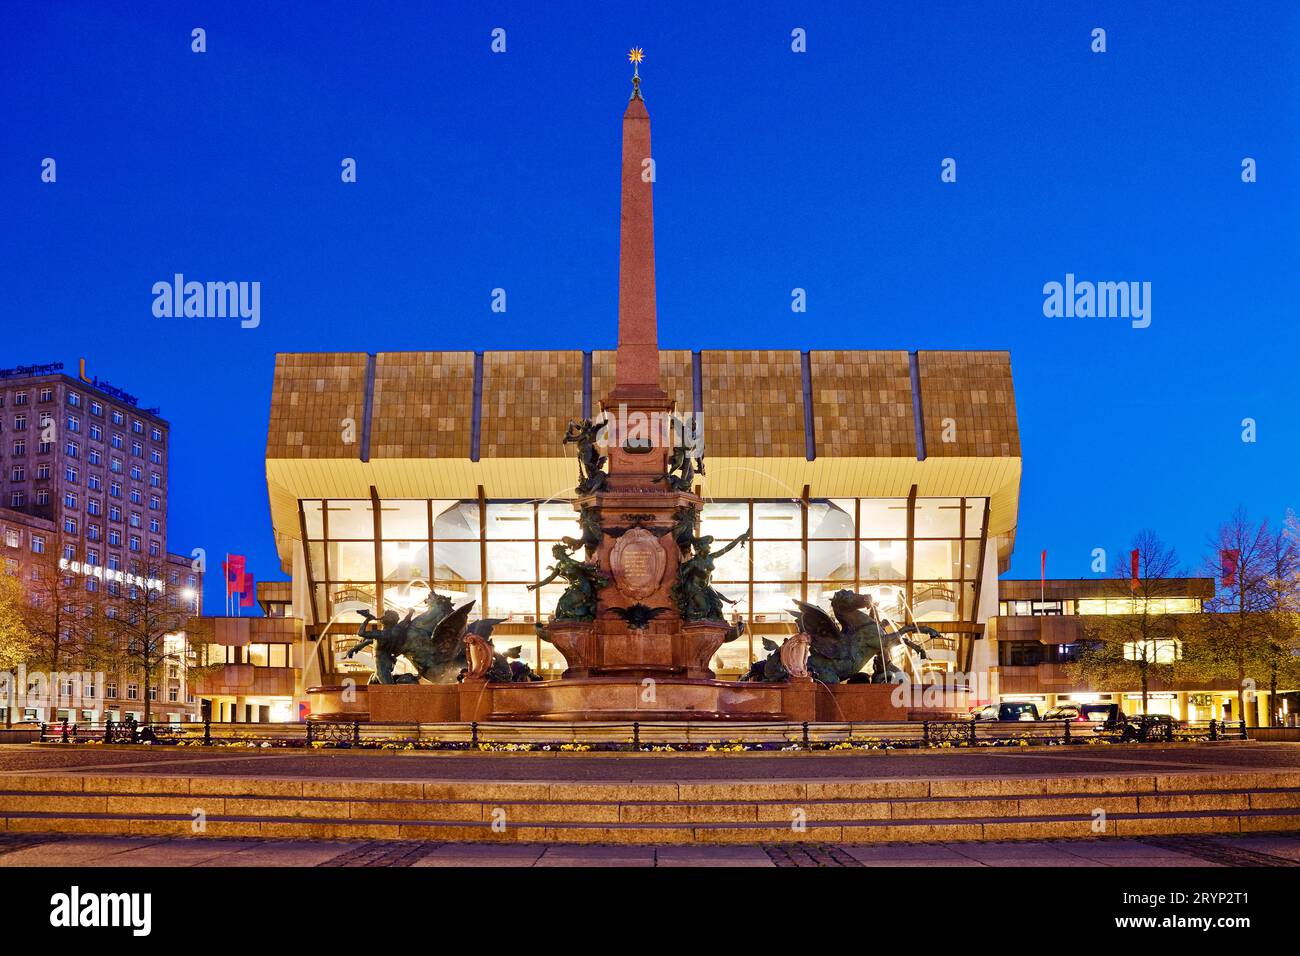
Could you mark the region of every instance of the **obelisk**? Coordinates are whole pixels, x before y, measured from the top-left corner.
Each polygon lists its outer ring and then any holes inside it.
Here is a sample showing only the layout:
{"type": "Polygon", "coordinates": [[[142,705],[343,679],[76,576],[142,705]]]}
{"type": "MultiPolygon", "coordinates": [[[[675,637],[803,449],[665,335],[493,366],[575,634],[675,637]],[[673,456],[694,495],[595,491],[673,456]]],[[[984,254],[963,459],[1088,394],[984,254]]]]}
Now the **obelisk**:
{"type": "Polygon", "coordinates": [[[639,47],[628,55],[634,66],[633,89],[623,117],[621,190],[618,326],[615,385],[601,402],[610,421],[610,486],[615,487],[643,486],[666,470],[667,449],[662,427],[674,406],[661,385],[656,312],[653,204],[654,165],[651,150],[650,119],[640,88],[639,65],[643,56],[639,47]]]}

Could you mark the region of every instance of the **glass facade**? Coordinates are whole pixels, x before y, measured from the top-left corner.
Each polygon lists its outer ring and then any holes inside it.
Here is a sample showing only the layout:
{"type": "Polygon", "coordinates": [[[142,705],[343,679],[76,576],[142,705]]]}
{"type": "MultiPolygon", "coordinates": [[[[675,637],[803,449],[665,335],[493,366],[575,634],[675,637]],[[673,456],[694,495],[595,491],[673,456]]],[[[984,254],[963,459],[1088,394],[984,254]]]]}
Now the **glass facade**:
{"type": "MultiPolygon", "coordinates": [[[[701,510],[701,533],[714,536],[718,547],[752,527],[753,542],[718,559],[714,585],[730,601],[729,610],[749,623],[749,638],[724,646],[714,666],[725,672],[742,670],[764,654],[761,636],[791,633],[790,602],[801,599],[827,607],[831,594],[842,588],[872,592],[895,619],[932,623],[973,621],[987,505],[986,498],[711,500],[701,510]]],[[[570,501],[386,500],[301,500],[308,569],[319,621],[355,622],[356,613],[339,611],[343,600],[400,608],[423,606],[429,587],[460,602],[477,600],[476,615],[507,619],[497,630],[499,647],[522,644],[522,658],[545,673],[564,669],[561,657],[533,634],[533,624],[547,621],[564,587],[557,583],[530,593],[526,586],[545,577],[560,538],[580,535],[570,501]]]]}

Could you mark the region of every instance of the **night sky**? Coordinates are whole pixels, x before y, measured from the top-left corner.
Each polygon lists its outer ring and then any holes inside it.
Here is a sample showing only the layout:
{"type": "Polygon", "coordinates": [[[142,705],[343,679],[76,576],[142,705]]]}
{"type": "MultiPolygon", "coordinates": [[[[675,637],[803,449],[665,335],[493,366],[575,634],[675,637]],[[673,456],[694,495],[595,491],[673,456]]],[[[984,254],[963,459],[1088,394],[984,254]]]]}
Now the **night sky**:
{"type": "MultiPolygon", "coordinates": [[[[1275,520],[1300,502],[1296,371],[1300,180],[1300,3],[1194,3],[647,3],[617,14],[597,4],[6,2],[0,13],[1,366],[61,361],[124,387],[172,422],[169,549],[245,552],[258,579],[283,578],[273,548],[263,464],[275,352],[607,348],[615,343],[620,120],[629,89],[628,47],[644,46],[643,87],[653,122],[660,337],[664,348],[1006,349],[1011,352],[1025,468],[1013,576],[1036,577],[1042,547],[1051,577],[1087,576],[1093,547],[1117,554],[1139,528],[1153,528],[1198,567],[1211,530],[1238,505],[1275,520]],[[193,279],[261,282],[261,326],[243,330],[236,319],[154,318],[151,286],[180,272],[193,279]],[[1135,330],[1126,319],[1045,318],[1043,283],[1079,280],[1151,282],[1151,327],[1135,330]],[[340,182],[342,158],[357,159],[358,183],[340,182]],[[808,313],[790,312],[792,288],[807,289],[808,313]],[[508,314],[489,311],[495,287],[508,290],[508,314]],[[957,183],[939,181],[943,158],[957,159],[957,183]],[[207,30],[207,53],[191,53],[192,28],[207,30]],[[41,183],[43,158],[57,160],[57,183],[41,183]],[[807,53],[791,52],[792,29],[807,30],[807,53]],[[1242,183],[1243,158],[1257,160],[1258,182],[1242,183]],[[495,27],[505,28],[507,53],[490,52],[495,27]],[[1241,441],[1243,418],[1256,419],[1257,442],[1241,441]],[[1095,27],[1106,29],[1106,53],[1090,51],[1095,27]]],[[[210,575],[207,609],[222,608],[220,575],[210,575]]]]}

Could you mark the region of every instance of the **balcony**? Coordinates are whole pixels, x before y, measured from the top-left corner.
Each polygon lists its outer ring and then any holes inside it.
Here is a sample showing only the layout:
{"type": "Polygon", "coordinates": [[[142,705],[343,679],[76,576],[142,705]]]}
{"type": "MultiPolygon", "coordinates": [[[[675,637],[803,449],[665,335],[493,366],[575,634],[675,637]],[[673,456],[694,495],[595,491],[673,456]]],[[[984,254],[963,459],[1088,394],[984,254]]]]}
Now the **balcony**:
{"type": "Polygon", "coordinates": [[[296,691],[297,669],[290,667],[274,667],[241,663],[218,665],[207,669],[193,680],[192,693],[201,696],[292,696],[296,691]]]}
{"type": "Polygon", "coordinates": [[[991,619],[991,636],[1001,641],[1035,641],[1046,644],[1068,644],[1076,642],[1080,636],[1081,617],[1076,615],[1050,615],[1046,616],[999,616],[991,619]]]}

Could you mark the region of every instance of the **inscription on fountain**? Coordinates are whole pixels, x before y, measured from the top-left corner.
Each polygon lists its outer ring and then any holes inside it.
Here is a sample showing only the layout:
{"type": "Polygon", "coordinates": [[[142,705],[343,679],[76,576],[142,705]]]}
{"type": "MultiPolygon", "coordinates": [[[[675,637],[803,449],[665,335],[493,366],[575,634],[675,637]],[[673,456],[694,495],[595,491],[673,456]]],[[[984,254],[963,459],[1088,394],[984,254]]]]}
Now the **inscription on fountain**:
{"type": "Polygon", "coordinates": [[[634,528],[624,533],[618,540],[611,552],[610,563],[615,582],[621,593],[632,600],[640,600],[652,594],[658,589],[663,578],[666,566],[666,554],[658,539],[649,531],[643,528],[634,528]]]}

